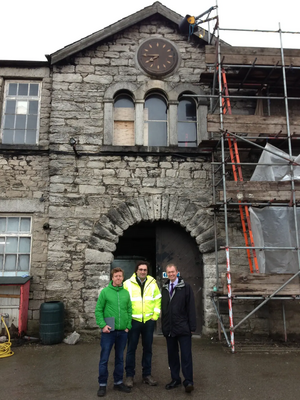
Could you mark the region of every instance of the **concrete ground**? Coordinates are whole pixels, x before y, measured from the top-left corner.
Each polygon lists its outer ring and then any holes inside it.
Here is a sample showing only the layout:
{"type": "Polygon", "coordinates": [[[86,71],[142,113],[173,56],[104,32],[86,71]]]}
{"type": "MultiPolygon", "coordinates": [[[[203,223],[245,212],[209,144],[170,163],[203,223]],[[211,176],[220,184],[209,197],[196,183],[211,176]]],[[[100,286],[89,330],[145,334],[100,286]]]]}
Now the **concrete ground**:
{"type": "MultiPolygon", "coordinates": [[[[164,387],[170,380],[166,354],[166,346],[164,337],[156,336],[154,340],[153,353],[153,376],[160,382],[156,388],[141,383],[141,372],[139,367],[141,360],[141,351],[140,343],[137,355],[137,369],[136,382],[131,394],[118,393],[113,390],[112,374],[114,357],[112,351],[109,368],[110,373],[106,399],[123,399],[127,398],[142,400],[162,399],[167,400],[190,398],[208,400],[231,400],[276,399],[293,400],[299,397],[299,376],[300,348],[290,346],[257,344],[253,345],[237,346],[237,352],[232,355],[225,345],[210,338],[194,338],[193,342],[195,391],[190,394],[186,394],[182,386],[167,392],[164,387]]],[[[1,399],[27,400],[62,399],[83,400],[96,399],[98,386],[97,380],[100,345],[98,341],[81,341],[74,345],[68,345],[63,343],[56,345],[26,344],[22,346],[12,348],[15,354],[11,357],[0,359],[0,387],[1,399]]]]}

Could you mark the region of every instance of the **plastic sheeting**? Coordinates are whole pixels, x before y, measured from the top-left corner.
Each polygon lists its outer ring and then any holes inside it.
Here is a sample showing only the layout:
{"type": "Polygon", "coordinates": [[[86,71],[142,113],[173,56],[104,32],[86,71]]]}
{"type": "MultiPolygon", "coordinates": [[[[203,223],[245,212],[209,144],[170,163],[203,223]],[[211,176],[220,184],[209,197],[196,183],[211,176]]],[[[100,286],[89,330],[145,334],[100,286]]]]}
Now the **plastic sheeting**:
{"type": "MultiPolygon", "coordinates": [[[[300,164],[300,154],[296,157],[289,156],[288,154],[270,144],[266,143],[265,149],[262,153],[257,165],[251,178],[250,181],[284,181],[291,180],[291,171],[290,162],[295,162],[298,164],[300,164]]],[[[294,179],[300,179],[300,165],[299,166],[294,166],[293,169],[294,179]]]]}
{"type": "MultiPolygon", "coordinates": [[[[262,209],[254,208],[250,208],[250,217],[255,246],[260,247],[296,247],[296,234],[293,208],[287,207],[267,207],[262,209]]],[[[291,250],[273,249],[271,250],[256,250],[259,269],[261,273],[294,273],[298,271],[298,258],[296,250],[291,250]]],[[[300,213],[298,213],[297,217],[298,231],[300,224],[300,213]]]]}
{"type": "MultiPolygon", "coordinates": [[[[256,247],[296,247],[296,237],[295,216],[293,207],[268,207],[262,208],[250,208],[250,218],[254,241],[256,247]]],[[[269,144],[267,144],[260,158],[257,166],[250,180],[253,181],[284,181],[291,180],[291,173],[290,160],[300,164],[300,156],[295,157],[291,157],[284,152],[269,144]]],[[[299,269],[298,255],[296,250],[281,249],[259,250],[256,251],[259,268],[261,273],[296,273],[299,269]]],[[[300,179],[300,166],[293,166],[294,179],[300,179]]],[[[299,236],[300,218],[300,209],[296,208],[297,220],[298,234],[299,236]]]]}

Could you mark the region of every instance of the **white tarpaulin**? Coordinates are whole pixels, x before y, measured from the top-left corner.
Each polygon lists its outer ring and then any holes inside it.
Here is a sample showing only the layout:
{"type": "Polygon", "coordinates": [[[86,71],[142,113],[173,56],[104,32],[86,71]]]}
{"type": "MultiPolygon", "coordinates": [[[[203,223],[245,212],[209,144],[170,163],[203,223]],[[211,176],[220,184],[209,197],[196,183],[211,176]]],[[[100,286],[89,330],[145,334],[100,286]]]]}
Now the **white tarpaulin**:
{"type": "MultiPolygon", "coordinates": [[[[296,247],[296,231],[294,213],[293,207],[268,207],[261,208],[250,208],[250,219],[255,245],[257,247],[296,247]]],[[[251,181],[282,181],[291,180],[291,169],[289,161],[293,161],[300,164],[300,156],[292,157],[282,151],[271,145],[267,144],[260,158],[257,166],[251,178],[251,181]],[[270,150],[271,152],[265,150],[270,150]]],[[[298,271],[299,267],[297,252],[296,250],[276,250],[278,249],[266,250],[256,250],[259,267],[261,273],[294,273],[298,271]]],[[[300,179],[300,166],[293,166],[294,179],[300,179]]],[[[297,208],[297,216],[298,234],[300,225],[300,209],[297,208]]]]}
{"type": "Polygon", "coordinates": [[[291,180],[291,169],[290,162],[296,162],[299,166],[294,166],[293,169],[294,179],[300,179],[300,155],[296,157],[291,157],[286,153],[270,144],[267,143],[264,150],[261,155],[250,181],[282,181],[291,180]]]}

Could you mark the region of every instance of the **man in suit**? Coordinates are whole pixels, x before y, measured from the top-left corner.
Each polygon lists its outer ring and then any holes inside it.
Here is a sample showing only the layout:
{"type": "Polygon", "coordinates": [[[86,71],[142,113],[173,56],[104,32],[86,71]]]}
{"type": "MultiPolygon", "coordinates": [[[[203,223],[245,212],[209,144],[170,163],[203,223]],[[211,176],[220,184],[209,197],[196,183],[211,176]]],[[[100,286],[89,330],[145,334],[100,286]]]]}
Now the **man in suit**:
{"type": "Polygon", "coordinates": [[[181,359],[181,367],[184,378],[183,384],[187,393],[189,393],[194,390],[193,375],[192,348],[192,334],[196,329],[196,314],[194,297],[192,287],[178,276],[178,270],[175,264],[167,264],[166,271],[168,278],[167,282],[163,285],[162,292],[162,332],[166,338],[168,355],[168,360],[171,373],[171,382],[164,387],[168,390],[173,389],[181,385],[179,350],[180,345],[181,359]]]}

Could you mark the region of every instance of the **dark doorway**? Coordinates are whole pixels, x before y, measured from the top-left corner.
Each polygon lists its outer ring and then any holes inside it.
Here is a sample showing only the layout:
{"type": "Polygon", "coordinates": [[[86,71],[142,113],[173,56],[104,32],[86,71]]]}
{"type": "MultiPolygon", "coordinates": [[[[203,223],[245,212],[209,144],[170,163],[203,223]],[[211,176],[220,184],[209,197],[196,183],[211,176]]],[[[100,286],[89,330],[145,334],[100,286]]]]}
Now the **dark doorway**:
{"type": "MultiPolygon", "coordinates": [[[[159,221],[157,222],[144,222],[134,225],[127,229],[119,240],[114,256],[115,260],[112,266],[116,266],[116,262],[120,266],[125,266],[126,272],[126,278],[134,272],[135,263],[137,259],[145,259],[149,261],[151,265],[150,275],[155,277],[160,288],[166,280],[163,275],[166,265],[171,262],[177,265],[179,272],[183,279],[191,285],[195,296],[197,316],[197,334],[201,334],[203,322],[202,290],[203,284],[203,264],[201,255],[195,241],[180,225],[165,221],[159,221]]],[[[158,331],[160,330],[158,325],[158,331]]]]}

